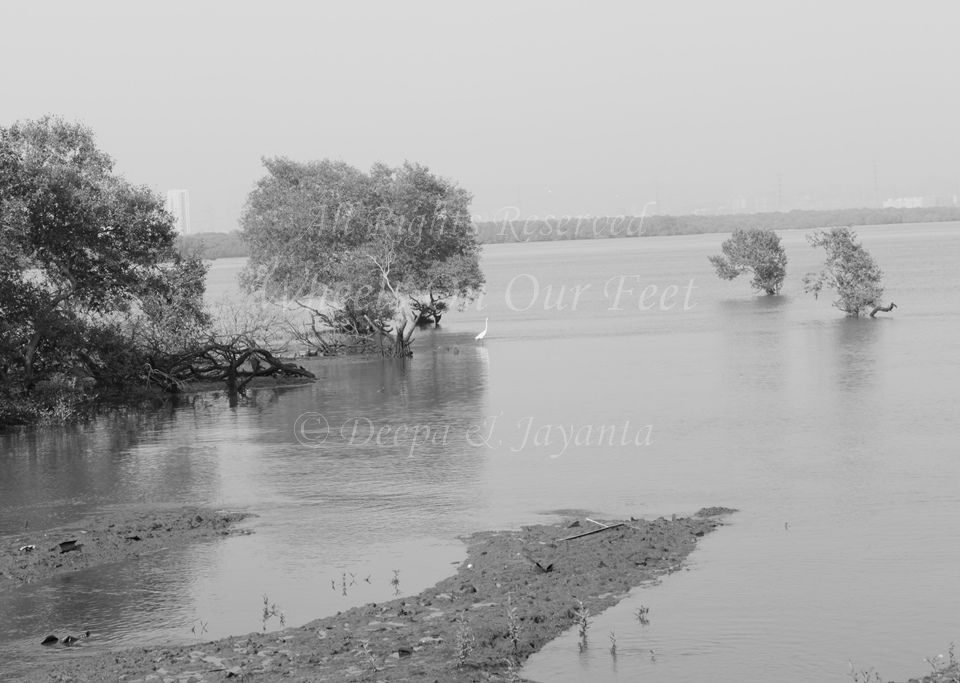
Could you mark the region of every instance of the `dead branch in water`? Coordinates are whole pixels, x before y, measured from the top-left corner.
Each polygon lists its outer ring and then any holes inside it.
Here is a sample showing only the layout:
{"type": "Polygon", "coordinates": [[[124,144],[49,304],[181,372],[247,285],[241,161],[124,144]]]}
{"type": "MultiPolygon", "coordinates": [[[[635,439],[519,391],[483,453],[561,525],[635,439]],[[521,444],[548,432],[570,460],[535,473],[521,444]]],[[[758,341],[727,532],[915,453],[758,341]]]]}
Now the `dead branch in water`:
{"type": "Polygon", "coordinates": [[[877,305],[873,309],[869,315],[871,318],[875,317],[877,312],[890,312],[898,306],[892,301],[888,306],[884,307],[877,305]]]}

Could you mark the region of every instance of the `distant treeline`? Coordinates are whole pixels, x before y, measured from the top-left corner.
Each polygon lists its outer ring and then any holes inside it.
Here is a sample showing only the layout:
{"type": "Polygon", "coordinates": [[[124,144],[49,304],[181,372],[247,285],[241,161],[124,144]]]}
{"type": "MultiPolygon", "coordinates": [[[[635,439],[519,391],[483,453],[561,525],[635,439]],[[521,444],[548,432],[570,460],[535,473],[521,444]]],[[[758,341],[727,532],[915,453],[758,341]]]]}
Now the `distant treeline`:
{"type": "Polygon", "coordinates": [[[960,207],[930,207],[926,208],[870,208],[827,210],[798,210],[783,212],[719,215],[689,215],[619,216],[615,217],[567,216],[481,222],[476,224],[479,241],[483,243],[497,243],[586,239],[730,232],[738,228],[764,228],[777,230],[950,221],[960,221],[960,207]]]}
{"type": "MultiPolygon", "coordinates": [[[[720,215],[650,216],[566,216],[479,222],[474,223],[480,243],[500,243],[693,234],[723,232],[731,232],[738,228],[766,228],[775,230],[810,229],[829,227],[960,221],[960,207],[930,207],[926,208],[870,208],[827,210],[798,210],[783,212],[720,215]]],[[[209,259],[249,256],[249,249],[241,239],[239,230],[228,233],[203,233],[179,237],[181,248],[191,252],[199,250],[203,257],[209,259]]]]}
{"type": "Polygon", "coordinates": [[[237,257],[249,257],[249,247],[241,240],[239,231],[233,231],[228,233],[212,232],[182,235],[178,238],[181,252],[185,251],[189,253],[199,252],[199,255],[206,259],[211,259],[237,257]]]}

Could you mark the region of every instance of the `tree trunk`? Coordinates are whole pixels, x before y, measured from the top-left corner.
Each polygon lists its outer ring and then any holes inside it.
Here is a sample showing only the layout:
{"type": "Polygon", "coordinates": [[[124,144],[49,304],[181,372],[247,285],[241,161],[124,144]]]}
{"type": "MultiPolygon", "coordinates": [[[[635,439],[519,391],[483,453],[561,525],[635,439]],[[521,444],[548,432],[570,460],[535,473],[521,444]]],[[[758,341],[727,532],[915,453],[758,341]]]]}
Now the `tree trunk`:
{"type": "Polygon", "coordinates": [[[237,383],[237,374],[236,359],[231,356],[229,364],[226,370],[226,382],[229,407],[237,407],[239,400],[239,393],[237,383]]]}

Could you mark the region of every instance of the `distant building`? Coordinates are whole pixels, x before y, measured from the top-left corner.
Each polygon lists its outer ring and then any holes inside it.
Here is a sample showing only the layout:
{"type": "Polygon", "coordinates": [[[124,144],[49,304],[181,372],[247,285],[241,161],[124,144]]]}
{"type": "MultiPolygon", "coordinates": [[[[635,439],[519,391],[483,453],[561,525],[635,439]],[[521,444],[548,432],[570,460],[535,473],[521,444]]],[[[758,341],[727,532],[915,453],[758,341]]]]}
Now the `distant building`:
{"type": "Polygon", "coordinates": [[[883,208],[920,208],[925,206],[924,198],[919,196],[915,196],[913,197],[903,197],[886,199],[883,203],[883,208]]]}
{"type": "Polygon", "coordinates": [[[188,190],[168,190],[166,197],[166,209],[175,219],[175,226],[178,233],[183,234],[189,234],[191,229],[190,226],[190,217],[189,194],[188,190]]]}
{"type": "Polygon", "coordinates": [[[935,207],[952,206],[956,205],[956,196],[951,197],[939,196],[915,196],[886,199],[883,203],[883,208],[916,208],[935,207]]]}

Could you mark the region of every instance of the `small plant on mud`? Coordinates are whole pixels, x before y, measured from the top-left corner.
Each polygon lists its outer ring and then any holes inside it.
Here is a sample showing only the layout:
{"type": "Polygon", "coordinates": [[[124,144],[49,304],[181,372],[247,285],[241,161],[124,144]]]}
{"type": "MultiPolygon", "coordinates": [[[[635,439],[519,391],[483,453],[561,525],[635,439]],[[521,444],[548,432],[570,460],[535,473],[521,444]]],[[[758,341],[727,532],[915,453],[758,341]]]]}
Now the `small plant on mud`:
{"type": "Polygon", "coordinates": [[[278,617],[281,627],[285,627],[285,615],[275,603],[271,604],[267,595],[264,593],[263,599],[262,630],[265,634],[267,630],[267,624],[270,619],[274,617],[278,617]]]}
{"type": "Polygon", "coordinates": [[[611,644],[610,649],[610,653],[613,658],[616,658],[617,654],[616,636],[614,631],[611,631],[609,635],[610,642],[611,644]]]}
{"type": "Polygon", "coordinates": [[[574,617],[579,629],[579,637],[578,646],[581,653],[587,649],[588,645],[588,632],[590,624],[589,619],[589,609],[584,605],[582,601],[578,600],[578,608],[574,613],[574,617]]]}
{"type": "Polygon", "coordinates": [[[465,613],[461,612],[458,616],[457,623],[458,623],[455,641],[457,668],[463,668],[474,649],[476,642],[475,637],[466,619],[465,613]]]}
{"type": "Polygon", "coordinates": [[[520,620],[517,612],[517,608],[511,604],[511,599],[508,595],[507,602],[506,614],[508,625],[508,637],[513,645],[514,652],[519,651],[520,633],[520,620]]]}
{"type": "Polygon", "coordinates": [[[356,651],[357,656],[363,658],[366,664],[370,666],[375,672],[379,670],[376,658],[370,647],[370,643],[369,639],[361,639],[359,642],[359,646],[357,652],[356,651]]]}
{"type": "Polygon", "coordinates": [[[399,574],[400,570],[394,568],[393,573],[394,575],[390,582],[394,589],[394,595],[400,595],[400,591],[399,587],[400,583],[399,578],[399,574]]]}
{"type": "Polygon", "coordinates": [[[650,623],[647,615],[649,614],[649,607],[642,605],[635,611],[635,615],[638,621],[642,626],[646,626],[650,623]]]}
{"type": "Polygon", "coordinates": [[[851,662],[849,662],[850,670],[849,675],[854,683],[883,683],[882,677],[873,668],[857,670],[851,662]]]}

